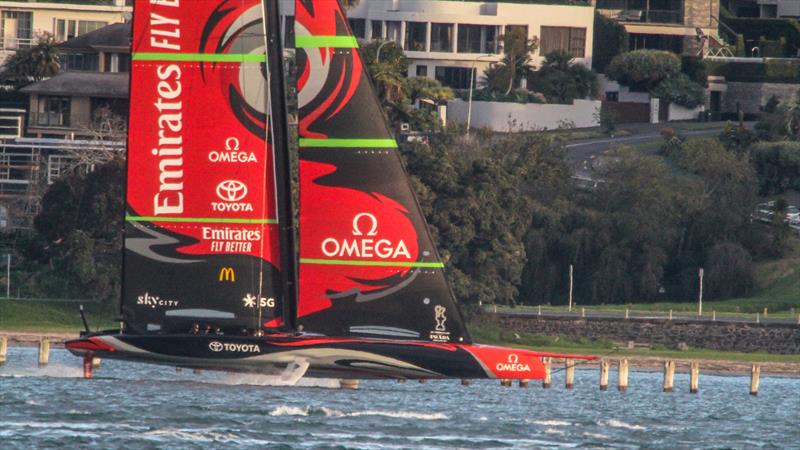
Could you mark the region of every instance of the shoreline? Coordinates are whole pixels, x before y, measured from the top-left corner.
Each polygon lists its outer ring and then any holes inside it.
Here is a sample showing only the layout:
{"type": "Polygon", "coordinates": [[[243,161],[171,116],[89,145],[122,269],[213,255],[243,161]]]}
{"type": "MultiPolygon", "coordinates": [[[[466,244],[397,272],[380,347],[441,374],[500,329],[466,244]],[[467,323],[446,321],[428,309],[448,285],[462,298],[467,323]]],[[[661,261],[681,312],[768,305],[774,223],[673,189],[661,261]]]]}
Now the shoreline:
{"type": "MultiPolygon", "coordinates": [[[[663,370],[664,363],[670,359],[676,363],[676,373],[682,373],[689,372],[690,363],[699,361],[702,373],[714,375],[749,375],[753,364],[761,366],[761,376],[776,376],[794,378],[800,378],[800,363],[768,362],[755,362],[707,359],[703,358],[672,358],[649,356],[629,355],[602,358],[610,362],[612,371],[616,366],[618,360],[627,359],[631,365],[630,370],[651,372],[663,370]]],[[[52,348],[63,348],[64,341],[79,337],[79,332],[45,332],[23,331],[6,331],[0,330],[0,336],[7,336],[9,346],[37,347],[41,338],[49,338],[52,348]]],[[[599,361],[590,361],[576,366],[576,368],[590,367],[596,370],[599,366],[599,361]]],[[[558,366],[564,363],[563,359],[553,358],[554,370],[561,370],[558,366]]]]}

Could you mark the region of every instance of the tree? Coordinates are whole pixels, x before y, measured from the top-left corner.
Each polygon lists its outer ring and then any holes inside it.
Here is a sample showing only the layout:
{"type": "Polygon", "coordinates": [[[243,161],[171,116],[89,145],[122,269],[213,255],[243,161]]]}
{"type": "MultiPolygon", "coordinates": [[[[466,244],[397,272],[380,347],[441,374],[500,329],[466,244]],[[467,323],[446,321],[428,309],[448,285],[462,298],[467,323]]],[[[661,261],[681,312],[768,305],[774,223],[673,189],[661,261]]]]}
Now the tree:
{"type": "Polygon", "coordinates": [[[534,37],[529,39],[527,33],[527,28],[523,27],[509,27],[507,32],[502,38],[504,54],[503,61],[498,65],[501,67],[500,71],[505,71],[505,76],[507,83],[505,91],[505,95],[509,95],[515,87],[519,86],[522,79],[531,71],[531,54],[536,51],[539,45],[538,38],[534,37]]]}
{"type": "Polygon", "coordinates": [[[6,60],[5,69],[2,74],[2,78],[9,80],[13,80],[20,84],[27,84],[31,82],[36,82],[56,75],[60,69],[60,55],[55,38],[52,34],[44,33],[37,36],[37,44],[27,49],[21,49],[6,60]]]}
{"type": "Polygon", "coordinates": [[[630,52],[620,54],[614,58],[608,66],[606,74],[612,79],[625,86],[640,88],[651,92],[662,80],[672,77],[676,77],[681,71],[681,62],[679,57],[672,52],[657,50],[635,50],[630,52]]]}
{"type": "Polygon", "coordinates": [[[670,76],[664,79],[656,86],[652,90],[653,95],[669,103],[673,103],[688,108],[694,108],[705,103],[705,90],[703,86],[693,81],[687,76],[681,73],[676,76],[670,76]]]}
{"type": "Polygon", "coordinates": [[[581,64],[574,64],[574,58],[566,51],[556,51],[548,54],[540,70],[534,73],[532,78],[535,89],[545,95],[549,103],[571,104],[574,100],[595,96],[597,92],[597,74],[581,64]]]}
{"type": "Polygon", "coordinates": [[[605,71],[607,66],[617,55],[627,51],[628,45],[628,34],[625,30],[624,26],[615,20],[608,18],[596,11],[594,23],[593,53],[592,64],[593,69],[601,73],[605,71]]]}

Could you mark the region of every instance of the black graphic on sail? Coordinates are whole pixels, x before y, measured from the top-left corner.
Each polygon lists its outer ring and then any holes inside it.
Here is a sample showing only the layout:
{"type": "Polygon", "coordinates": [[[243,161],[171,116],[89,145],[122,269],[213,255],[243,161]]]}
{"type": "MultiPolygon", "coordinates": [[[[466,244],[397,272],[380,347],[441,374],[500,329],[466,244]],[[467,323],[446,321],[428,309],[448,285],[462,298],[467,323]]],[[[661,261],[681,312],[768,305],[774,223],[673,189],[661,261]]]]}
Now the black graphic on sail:
{"type": "Polygon", "coordinates": [[[298,75],[300,154],[300,282],[298,320],[305,330],[329,335],[430,340],[440,342],[470,342],[469,337],[444,275],[444,269],[410,185],[393,139],[340,5],[334,0],[297,0],[295,23],[298,75]]]}

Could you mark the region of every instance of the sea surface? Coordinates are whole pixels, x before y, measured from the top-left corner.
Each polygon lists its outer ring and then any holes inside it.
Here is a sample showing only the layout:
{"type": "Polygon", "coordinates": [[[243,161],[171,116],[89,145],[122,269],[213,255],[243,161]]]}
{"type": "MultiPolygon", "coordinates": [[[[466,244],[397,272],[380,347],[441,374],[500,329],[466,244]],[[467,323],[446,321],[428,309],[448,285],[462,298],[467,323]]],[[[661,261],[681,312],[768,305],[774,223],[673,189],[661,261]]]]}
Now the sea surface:
{"type": "Polygon", "coordinates": [[[60,349],[53,349],[48,367],[38,369],[36,348],[11,347],[6,365],[0,367],[0,449],[218,449],[285,449],[502,448],[749,449],[753,448],[800,449],[800,379],[762,377],[759,396],[749,396],[749,377],[700,375],[700,394],[688,394],[688,374],[676,374],[676,393],[661,393],[661,373],[631,372],[629,392],[598,391],[598,370],[576,370],[576,387],[570,391],[563,389],[563,372],[554,372],[552,389],[543,390],[539,382],[531,382],[530,389],[502,388],[497,381],[477,381],[465,388],[457,380],[428,382],[362,381],[358,390],[339,390],[337,380],[301,380],[298,386],[278,386],[283,381],[275,377],[185,371],[178,373],[172,368],[103,360],[92,381],[82,379],[81,361],[60,349]]]}

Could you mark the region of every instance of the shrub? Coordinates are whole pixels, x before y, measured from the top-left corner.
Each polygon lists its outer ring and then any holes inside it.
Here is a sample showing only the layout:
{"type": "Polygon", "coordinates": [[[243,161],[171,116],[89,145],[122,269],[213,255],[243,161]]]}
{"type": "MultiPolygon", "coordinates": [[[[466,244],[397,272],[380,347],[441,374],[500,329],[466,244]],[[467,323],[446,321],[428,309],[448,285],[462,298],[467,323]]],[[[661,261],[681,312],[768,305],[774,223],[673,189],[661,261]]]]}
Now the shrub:
{"type": "Polygon", "coordinates": [[[707,84],[707,70],[702,58],[693,56],[683,56],[681,59],[682,72],[691,80],[705,87],[707,84]]]}
{"type": "Polygon", "coordinates": [[[541,69],[533,74],[531,80],[537,90],[543,93],[549,103],[571,104],[574,100],[595,96],[597,92],[597,77],[595,72],[581,64],[574,64],[574,59],[569,53],[562,51],[556,51],[547,55],[541,69]]]}
{"type": "Polygon", "coordinates": [[[623,85],[633,87],[640,87],[651,90],[665,79],[675,77],[681,72],[681,61],[677,55],[668,51],[652,50],[637,50],[617,55],[607,67],[607,76],[623,85]]]}
{"type": "Polygon", "coordinates": [[[800,76],[800,64],[796,62],[778,61],[770,61],[763,63],[723,62],[706,61],[706,65],[709,75],[725,76],[727,82],[764,82],[787,83],[796,83],[800,76]]]}
{"type": "Polygon", "coordinates": [[[759,194],[764,195],[780,194],[790,189],[800,189],[800,142],[792,141],[782,141],[780,142],[762,142],[751,146],[751,159],[759,179],[759,194]]]}
{"type": "Polygon", "coordinates": [[[687,76],[682,73],[677,76],[666,78],[653,89],[652,94],[661,99],[688,108],[694,108],[705,103],[705,91],[703,86],[693,81],[687,76]]]}
{"type": "Polygon", "coordinates": [[[752,258],[749,252],[738,243],[721,243],[714,246],[709,253],[705,265],[707,272],[706,283],[708,287],[709,298],[728,298],[749,295],[754,287],[754,275],[752,265],[752,258]]]}

